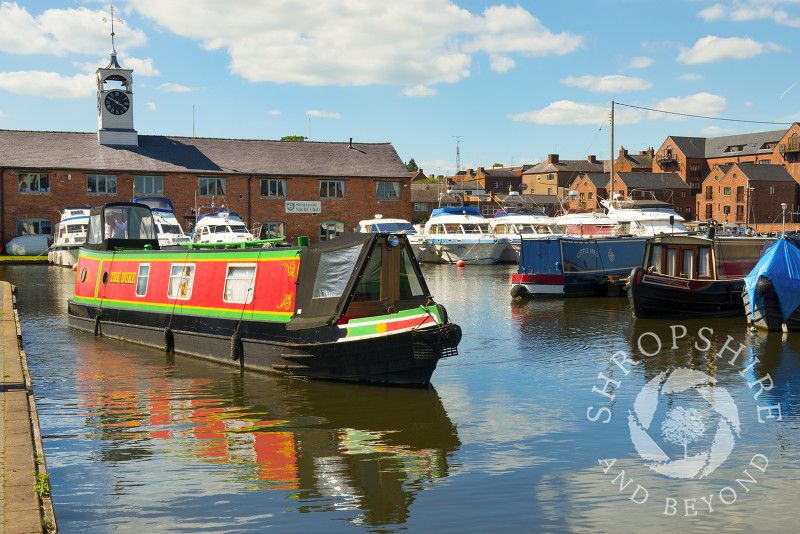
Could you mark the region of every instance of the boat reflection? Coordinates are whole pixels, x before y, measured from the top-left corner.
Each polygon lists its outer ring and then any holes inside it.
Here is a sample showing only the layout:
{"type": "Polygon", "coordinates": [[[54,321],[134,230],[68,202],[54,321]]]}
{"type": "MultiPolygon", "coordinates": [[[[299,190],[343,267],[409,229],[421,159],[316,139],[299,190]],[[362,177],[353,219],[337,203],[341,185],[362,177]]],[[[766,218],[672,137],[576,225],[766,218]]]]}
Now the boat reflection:
{"type": "Polygon", "coordinates": [[[105,350],[87,335],[85,347],[77,348],[85,354],[77,380],[83,395],[82,407],[86,425],[103,444],[97,462],[117,462],[146,459],[167,453],[178,463],[184,462],[220,464],[215,474],[240,484],[239,490],[280,490],[297,502],[297,512],[351,510],[351,522],[375,525],[404,523],[410,514],[410,507],[427,482],[449,476],[448,458],[461,446],[455,429],[434,389],[392,388],[305,381],[229,371],[201,361],[165,356],[153,350],[136,347],[137,355],[105,350]]]}

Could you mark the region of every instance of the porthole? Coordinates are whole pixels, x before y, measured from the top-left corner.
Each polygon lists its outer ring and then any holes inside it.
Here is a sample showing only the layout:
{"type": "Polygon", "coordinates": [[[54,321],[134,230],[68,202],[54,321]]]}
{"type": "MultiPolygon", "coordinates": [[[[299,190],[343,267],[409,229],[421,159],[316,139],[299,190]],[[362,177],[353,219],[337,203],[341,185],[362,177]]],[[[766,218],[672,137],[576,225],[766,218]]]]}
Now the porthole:
{"type": "Polygon", "coordinates": [[[81,272],[81,282],[84,282],[86,277],[87,271],[86,267],[85,269],[84,267],[81,272]]]}
{"type": "Polygon", "coordinates": [[[108,280],[108,271],[107,271],[103,273],[102,281],[103,285],[106,285],[108,280]]]}

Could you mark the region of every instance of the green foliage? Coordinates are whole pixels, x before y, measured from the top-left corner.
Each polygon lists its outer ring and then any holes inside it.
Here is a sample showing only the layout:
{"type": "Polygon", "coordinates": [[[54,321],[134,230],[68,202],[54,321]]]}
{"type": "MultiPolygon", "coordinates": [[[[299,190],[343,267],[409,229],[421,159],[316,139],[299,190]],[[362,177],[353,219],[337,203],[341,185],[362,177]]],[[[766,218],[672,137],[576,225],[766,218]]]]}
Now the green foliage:
{"type": "Polygon", "coordinates": [[[417,172],[419,169],[414,159],[415,158],[411,158],[406,165],[408,171],[411,172],[417,172]]]}
{"type": "Polygon", "coordinates": [[[45,532],[51,532],[55,530],[55,526],[52,521],[48,519],[43,518],[42,517],[41,522],[42,527],[45,532]]]}
{"type": "Polygon", "coordinates": [[[500,163],[497,162],[492,165],[493,169],[495,167],[501,167],[505,166],[501,163],[500,163]]]}
{"type": "Polygon", "coordinates": [[[289,136],[285,136],[280,139],[280,141],[291,141],[300,142],[304,141],[308,138],[304,136],[290,135],[289,136]]]}
{"type": "Polygon", "coordinates": [[[49,474],[37,473],[36,474],[37,483],[34,487],[34,492],[41,498],[49,497],[51,493],[49,479],[49,474]]]}

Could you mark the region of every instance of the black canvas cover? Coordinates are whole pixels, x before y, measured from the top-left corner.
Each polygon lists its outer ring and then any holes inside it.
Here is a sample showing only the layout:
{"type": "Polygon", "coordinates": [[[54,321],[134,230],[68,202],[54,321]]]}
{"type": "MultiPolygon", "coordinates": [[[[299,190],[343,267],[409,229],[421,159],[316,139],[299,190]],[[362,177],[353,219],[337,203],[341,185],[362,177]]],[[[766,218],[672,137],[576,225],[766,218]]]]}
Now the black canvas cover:
{"type": "Polygon", "coordinates": [[[115,202],[92,207],[90,211],[90,217],[89,226],[85,248],[96,250],[115,250],[119,248],[144,248],[147,244],[154,250],[159,248],[157,235],[151,211],[149,207],[143,204],[127,202],[115,202]]]}
{"type": "Polygon", "coordinates": [[[378,234],[352,233],[340,236],[328,241],[323,241],[301,249],[301,259],[295,301],[295,312],[287,326],[287,330],[295,330],[328,326],[334,323],[340,316],[350,295],[354,290],[357,280],[371,253],[378,234]]]}

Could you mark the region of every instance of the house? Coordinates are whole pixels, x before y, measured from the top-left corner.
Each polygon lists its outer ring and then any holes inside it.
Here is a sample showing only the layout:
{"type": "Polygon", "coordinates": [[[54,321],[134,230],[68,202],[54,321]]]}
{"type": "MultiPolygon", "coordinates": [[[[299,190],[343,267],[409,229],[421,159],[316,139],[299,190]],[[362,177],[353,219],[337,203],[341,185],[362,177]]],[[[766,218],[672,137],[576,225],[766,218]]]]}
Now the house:
{"type": "Polygon", "coordinates": [[[652,170],[654,155],[654,148],[650,147],[645,151],[641,151],[637,154],[629,154],[629,151],[623,147],[620,147],[618,156],[614,162],[614,172],[651,172],[652,170]]]}
{"type": "Polygon", "coordinates": [[[591,211],[600,209],[599,199],[603,199],[608,198],[607,190],[606,188],[609,182],[609,177],[608,173],[583,173],[576,178],[569,187],[568,204],[569,209],[573,211],[582,209],[591,211]]]}
{"type": "Polygon", "coordinates": [[[624,198],[635,200],[659,200],[673,205],[676,212],[688,220],[694,218],[695,204],[695,196],[690,185],[685,182],[678,173],[624,172],[616,172],[614,176],[614,185],[608,182],[606,187],[609,192],[613,190],[613,196],[620,195],[624,198]]]}
{"type": "Polygon", "coordinates": [[[781,220],[782,212],[781,203],[787,203],[787,222],[798,222],[798,198],[800,188],[796,180],[782,165],[747,163],[736,163],[716,166],[703,183],[703,191],[696,196],[697,210],[702,219],[713,219],[719,222],[735,222],[758,228],[758,224],[767,224],[774,225],[781,220]]]}
{"type": "Polygon", "coordinates": [[[604,162],[596,159],[595,155],[591,155],[585,160],[560,160],[559,154],[549,154],[546,162],[539,163],[522,172],[522,182],[525,186],[524,194],[535,194],[556,195],[563,199],[565,195],[565,191],[578,176],[585,173],[604,173],[604,162]]]}
{"type": "Polygon", "coordinates": [[[217,139],[139,134],[133,127],[133,70],[121,68],[113,50],[108,66],[97,70],[98,132],[86,133],[0,130],[0,228],[3,245],[34,223],[47,234],[66,205],[94,205],[117,201],[129,201],[138,196],[161,195],[171,198],[177,219],[190,231],[198,206],[223,205],[238,213],[249,227],[265,223],[273,235],[291,240],[308,235],[313,242],[353,230],[358,221],[380,213],[385,217],[412,218],[411,175],[390,143],[326,142],[298,142],[240,139],[217,139]]]}

